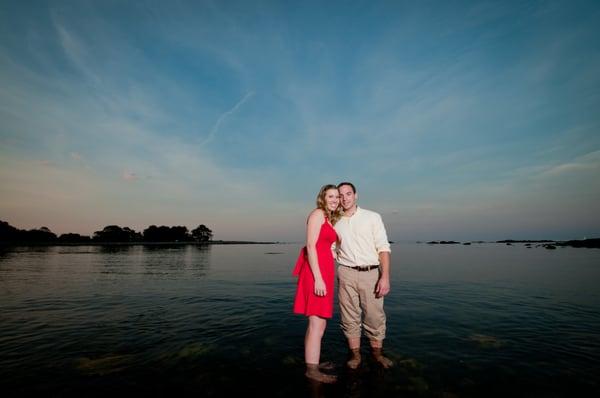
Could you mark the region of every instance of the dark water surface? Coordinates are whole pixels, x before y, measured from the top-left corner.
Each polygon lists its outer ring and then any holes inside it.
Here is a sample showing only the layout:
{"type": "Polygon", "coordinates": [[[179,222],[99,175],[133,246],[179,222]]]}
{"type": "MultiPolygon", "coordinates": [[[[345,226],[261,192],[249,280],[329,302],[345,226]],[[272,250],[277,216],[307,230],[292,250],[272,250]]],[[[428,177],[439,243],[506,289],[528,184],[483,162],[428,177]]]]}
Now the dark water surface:
{"type": "Polygon", "coordinates": [[[392,245],[392,291],[386,299],[389,332],[384,347],[397,366],[384,372],[369,361],[366,343],[363,353],[367,360],[358,372],[348,372],[341,366],[346,358],[346,348],[337,313],[329,323],[323,342],[322,359],[338,363],[339,384],[323,386],[308,383],[303,376],[303,342],[306,320],[290,312],[296,283],[291,273],[300,245],[281,245],[145,246],[67,246],[0,248],[0,392],[4,397],[36,392],[51,396],[105,396],[109,394],[212,396],[239,394],[256,396],[391,397],[543,397],[596,396],[600,390],[600,250],[567,248],[553,250],[496,244],[452,245],[400,244],[392,245]]]}

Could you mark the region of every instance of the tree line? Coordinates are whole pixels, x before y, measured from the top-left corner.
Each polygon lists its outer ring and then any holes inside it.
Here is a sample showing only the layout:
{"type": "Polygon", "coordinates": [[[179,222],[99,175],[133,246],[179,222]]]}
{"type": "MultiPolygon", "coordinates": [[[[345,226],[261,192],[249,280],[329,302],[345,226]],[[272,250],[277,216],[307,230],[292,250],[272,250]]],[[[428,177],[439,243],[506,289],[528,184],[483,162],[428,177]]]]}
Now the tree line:
{"type": "Polygon", "coordinates": [[[75,233],[66,233],[58,236],[45,226],[38,229],[22,230],[12,226],[7,222],[0,220],[0,243],[8,243],[12,242],[25,243],[75,243],[98,242],[106,243],[125,242],[208,242],[212,240],[213,234],[212,230],[202,224],[190,231],[184,226],[160,226],[152,225],[140,232],[138,232],[128,227],[122,227],[115,225],[110,225],[105,227],[101,230],[94,232],[92,236],[82,235],[75,233]]]}

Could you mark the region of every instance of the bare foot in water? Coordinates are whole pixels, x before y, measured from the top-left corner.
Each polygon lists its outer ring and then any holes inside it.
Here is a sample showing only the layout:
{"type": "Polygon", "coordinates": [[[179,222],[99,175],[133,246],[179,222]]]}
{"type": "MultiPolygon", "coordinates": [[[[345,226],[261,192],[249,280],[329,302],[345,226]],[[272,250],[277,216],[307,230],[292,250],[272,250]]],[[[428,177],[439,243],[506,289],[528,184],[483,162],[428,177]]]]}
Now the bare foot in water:
{"type": "Polygon", "coordinates": [[[358,368],[362,360],[361,356],[360,349],[351,349],[351,356],[349,360],[347,361],[347,365],[350,369],[355,370],[358,368]]]}
{"type": "Polygon", "coordinates": [[[337,377],[333,375],[326,374],[321,372],[318,364],[307,364],[306,373],[305,372],[306,377],[321,383],[325,383],[329,384],[337,382],[337,377]]]}
{"type": "Polygon", "coordinates": [[[386,357],[382,354],[382,350],[379,348],[373,348],[373,356],[376,362],[378,362],[383,368],[387,369],[393,366],[393,361],[386,357]]]}
{"type": "Polygon", "coordinates": [[[319,370],[323,371],[331,371],[335,370],[335,364],[332,362],[328,361],[319,364],[319,370]]]}

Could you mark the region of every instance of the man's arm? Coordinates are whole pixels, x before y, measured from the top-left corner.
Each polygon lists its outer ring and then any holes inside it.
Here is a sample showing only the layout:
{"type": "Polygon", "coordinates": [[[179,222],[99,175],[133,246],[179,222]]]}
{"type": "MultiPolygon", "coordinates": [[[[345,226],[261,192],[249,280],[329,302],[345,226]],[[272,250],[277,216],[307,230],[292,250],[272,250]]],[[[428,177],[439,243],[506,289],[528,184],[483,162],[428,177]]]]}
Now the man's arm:
{"type": "Polygon", "coordinates": [[[381,273],[380,278],[377,284],[375,294],[376,292],[377,297],[382,297],[388,294],[390,290],[390,259],[391,257],[390,252],[386,251],[379,252],[380,270],[381,273]]]}
{"type": "Polygon", "coordinates": [[[380,265],[381,275],[376,287],[376,292],[377,297],[382,297],[388,294],[390,290],[390,265],[391,251],[389,242],[385,228],[381,218],[378,214],[374,229],[374,236],[375,244],[378,254],[380,265]]]}

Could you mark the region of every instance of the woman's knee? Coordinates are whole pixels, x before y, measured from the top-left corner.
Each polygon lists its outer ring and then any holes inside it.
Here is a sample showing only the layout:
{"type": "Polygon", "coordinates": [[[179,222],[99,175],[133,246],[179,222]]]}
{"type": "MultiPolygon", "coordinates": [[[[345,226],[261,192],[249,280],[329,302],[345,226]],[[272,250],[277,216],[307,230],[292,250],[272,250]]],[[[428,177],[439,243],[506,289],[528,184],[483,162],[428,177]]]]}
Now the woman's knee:
{"type": "Polygon", "coordinates": [[[322,318],[315,316],[310,316],[309,319],[309,327],[311,331],[312,332],[322,334],[324,333],[326,326],[326,320],[322,318]]]}

